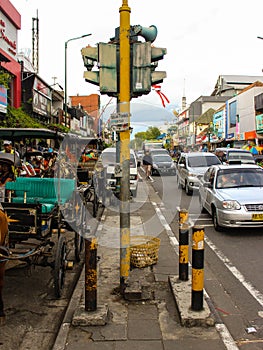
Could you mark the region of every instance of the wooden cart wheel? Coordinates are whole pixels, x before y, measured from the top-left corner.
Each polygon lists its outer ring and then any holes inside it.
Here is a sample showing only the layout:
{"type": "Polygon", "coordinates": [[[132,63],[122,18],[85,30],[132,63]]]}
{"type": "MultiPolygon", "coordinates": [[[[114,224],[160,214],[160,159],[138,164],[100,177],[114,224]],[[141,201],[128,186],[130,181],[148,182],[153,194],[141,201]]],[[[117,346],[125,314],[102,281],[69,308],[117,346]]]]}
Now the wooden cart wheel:
{"type": "Polygon", "coordinates": [[[79,203],[79,206],[80,210],[76,215],[76,219],[75,223],[76,227],[75,229],[74,246],[75,259],[77,263],[78,262],[80,261],[80,255],[83,249],[84,244],[83,233],[87,224],[86,223],[87,209],[84,203],[79,203]]]}
{"type": "Polygon", "coordinates": [[[55,295],[58,299],[59,298],[61,297],[62,291],[64,284],[66,268],[67,261],[66,260],[66,253],[67,255],[66,248],[66,241],[64,237],[60,236],[58,240],[58,243],[55,257],[54,276],[54,283],[55,295]]]}
{"type": "Polygon", "coordinates": [[[97,215],[99,204],[99,199],[96,193],[95,188],[94,189],[93,204],[93,217],[96,217],[97,215]]]}
{"type": "Polygon", "coordinates": [[[77,232],[75,232],[74,245],[75,258],[76,262],[80,262],[80,256],[84,246],[84,240],[81,234],[77,232]]]}

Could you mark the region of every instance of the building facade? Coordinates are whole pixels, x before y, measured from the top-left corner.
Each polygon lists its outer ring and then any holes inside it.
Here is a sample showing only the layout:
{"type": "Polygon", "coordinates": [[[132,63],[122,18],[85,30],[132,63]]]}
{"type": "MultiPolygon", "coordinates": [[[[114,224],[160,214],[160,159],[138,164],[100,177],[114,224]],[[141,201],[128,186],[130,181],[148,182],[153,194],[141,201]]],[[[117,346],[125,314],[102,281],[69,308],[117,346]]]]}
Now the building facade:
{"type": "Polygon", "coordinates": [[[17,47],[18,49],[17,40],[18,31],[21,27],[21,16],[9,0],[1,0],[0,5],[0,73],[7,73],[10,75],[11,79],[8,87],[0,85],[0,97],[1,95],[0,113],[5,114],[6,112],[7,103],[11,106],[16,108],[20,107],[21,103],[21,67],[17,59],[17,47]]]}

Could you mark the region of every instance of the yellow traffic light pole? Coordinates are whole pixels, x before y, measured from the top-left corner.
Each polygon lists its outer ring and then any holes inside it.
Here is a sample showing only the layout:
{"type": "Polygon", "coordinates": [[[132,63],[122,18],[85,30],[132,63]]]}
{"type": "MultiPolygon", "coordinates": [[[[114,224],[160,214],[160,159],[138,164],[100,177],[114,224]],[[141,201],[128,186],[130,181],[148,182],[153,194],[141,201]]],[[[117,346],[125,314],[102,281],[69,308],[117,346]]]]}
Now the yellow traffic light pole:
{"type": "Polygon", "coordinates": [[[120,16],[120,81],[119,96],[118,100],[119,104],[118,108],[120,113],[127,113],[128,117],[128,130],[122,131],[119,132],[120,148],[120,163],[122,167],[122,175],[120,185],[120,290],[122,294],[125,289],[129,275],[130,267],[130,186],[130,151],[129,147],[130,141],[130,132],[129,128],[130,124],[130,13],[131,11],[128,5],[128,0],[123,0],[122,5],[119,10],[120,16]]]}

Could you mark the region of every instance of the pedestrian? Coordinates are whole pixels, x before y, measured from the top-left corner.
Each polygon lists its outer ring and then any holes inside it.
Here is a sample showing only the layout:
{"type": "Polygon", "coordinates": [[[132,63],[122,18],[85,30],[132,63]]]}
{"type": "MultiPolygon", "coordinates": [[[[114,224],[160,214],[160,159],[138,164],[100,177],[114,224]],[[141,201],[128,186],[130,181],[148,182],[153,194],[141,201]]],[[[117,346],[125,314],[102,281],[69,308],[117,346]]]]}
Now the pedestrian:
{"type": "Polygon", "coordinates": [[[144,156],[143,159],[143,165],[145,168],[146,178],[149,179],[152,171],[152,167],[153,161],[152,163],[152,158],[149,151],[146,151],[144,156]]]}

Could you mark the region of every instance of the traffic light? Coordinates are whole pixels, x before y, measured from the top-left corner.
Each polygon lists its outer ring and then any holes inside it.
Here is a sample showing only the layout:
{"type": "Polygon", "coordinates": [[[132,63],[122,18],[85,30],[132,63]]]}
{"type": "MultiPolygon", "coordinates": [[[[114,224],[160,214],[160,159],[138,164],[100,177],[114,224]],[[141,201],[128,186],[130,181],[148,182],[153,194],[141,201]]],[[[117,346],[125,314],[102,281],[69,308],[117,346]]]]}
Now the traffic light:
{"type": "Polygon", "coordinates": [[[110,96],[117,96],[118,90],[117,85],[118,87],[117,76],[117,45],[113,44],[99,43],[99,76],[100,94],[106,94],[110,96]]]}
{"type": "Polygon", "coordinates": [[[166,78],[166,72],[164,71],[155,71],[158,65],[158,61],[164,58],[164,56],[167,52],[166,48],[152,47],[151,48],[151,85],[159,84],[159,83],[163,82],[163,79],[166,78]]]}
{"type": "Polygon", "coordinates": [[[132,49],[131,72],[132,70],[131,83],[132,97],[136,97],[140,96],[144,94],[148,94],[151,90],[151,42],[136,42],[132,44],[132,49]]]}
{"type": "Polygon", "coordinates": [[[96,63],[96,61],[98,65],[98,47],[94,47],[89,46],[82,48],[81,52],[84,64],[84,65],[87,69],[88,70],[84,72],[84,77],[87,82],[97,85],[99,85],[99,70],[96,71],[92,70],[96,63]]]}
{"type": "Polygon", "coordinates": [[[117,96],[118,91],[117,90],[117,44],[98,43],[97,47],[93,47],[89,46],[82,49],[81,52],[84,64],[87,69],[84,73],[84,77],[87,82],[100,86],[100,90],[101,94],[107,94],[110,96],[117,96]]]}
{"type": "Polygon", "coordinates": [[[145,42],[136,42],[132,44],[132,82],[131,86],[132,90],[132,97],[136,97],[140,96],[144,94],[148,94],[151,90],[151,86],[161,83],[166,76],[166,71],[155,71],[158,65],[158,61],[162,59],[167,52],[165,48],[152,47],[151,42],[147,41],[145,42]]]}
{"type": "MultiPolygon", "coordinates": [[[[150,93],[152,85],[161,83],[166,76],[166,71],[155,71],[158,65],[158,61],[162,59],[166,53],[166,49],[151,46],[157,35],[157,28],[153,25],[147,28],[138,25],[131,27],[131,35],[132,41],[130,45],[130,75],[131,79],[130,92],[131,97],[136,97],[150,93]],[[145,42],[138,41],[138,35],[144,38],[145,42]]],[[[88,69],[84,73],[84,77],[87,82],[100,86],[100,94],[106,94],[110,96],[118,97],[119,91],[119,74],[120,68],[119,45],[119,30],[116,35],[112,43],[98,43],[96,47],[87,46],[81,50],[84,66],[88,69]]]]}

